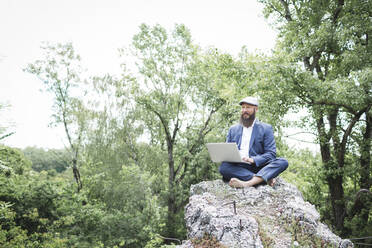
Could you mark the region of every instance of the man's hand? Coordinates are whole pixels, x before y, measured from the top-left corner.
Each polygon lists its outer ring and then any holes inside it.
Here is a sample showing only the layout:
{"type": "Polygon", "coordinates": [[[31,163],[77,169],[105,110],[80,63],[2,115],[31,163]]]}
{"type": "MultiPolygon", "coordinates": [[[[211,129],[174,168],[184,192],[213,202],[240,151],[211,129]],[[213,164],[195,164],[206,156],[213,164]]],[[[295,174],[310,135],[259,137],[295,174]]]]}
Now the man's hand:
{"type": "Polygon", "coordinates": [[[251,164],[254,164],[254,159],[249,157],[243,157],[242,160],[251,164]]]}

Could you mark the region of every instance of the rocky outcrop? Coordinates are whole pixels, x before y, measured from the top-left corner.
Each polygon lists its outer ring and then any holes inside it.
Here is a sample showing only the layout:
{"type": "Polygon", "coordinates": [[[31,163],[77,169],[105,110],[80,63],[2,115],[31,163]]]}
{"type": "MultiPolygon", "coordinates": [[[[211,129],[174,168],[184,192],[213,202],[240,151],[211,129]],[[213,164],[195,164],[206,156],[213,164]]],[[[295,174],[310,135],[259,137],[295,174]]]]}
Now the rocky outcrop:
{"type": "MultiPolygon", "coordinates": [[[[199,244],[206,239],[212,239],[218,243],[218,247],[235,247],[239,248],[252,247],[273,247],[277,248],[286,247],[353,247],[352,241],[342,239],[330,231],[326,225],[320,222],[319,214],[313,205],[304,201],[301,192],[294,186],[279,178],[274,187],[262,186],[239,189],[232,188],[221,180],[202,182],[191,187],[189,202],[185,208],[185,218],[189,239],[176,247],[180,248],[203,247],[199,244]]],[[[214,245],[206,247],[217,247],[214,245]]]]}

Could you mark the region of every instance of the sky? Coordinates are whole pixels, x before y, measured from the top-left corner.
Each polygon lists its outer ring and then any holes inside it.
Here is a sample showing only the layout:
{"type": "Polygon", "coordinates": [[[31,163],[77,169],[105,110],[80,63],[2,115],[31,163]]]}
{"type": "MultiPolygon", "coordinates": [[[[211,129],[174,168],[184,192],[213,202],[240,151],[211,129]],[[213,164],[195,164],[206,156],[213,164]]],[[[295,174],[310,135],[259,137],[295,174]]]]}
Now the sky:
{"type": "Polygon", "coordinates": [[[133,36],[139,32],[139,24],[144,23],[151,25],[159,24],[169,30],[173,28],[175,24],[184,24],[190,29],[194,42],[204,48],[213,47],[236,56],[244,45],[251,52],[259,51],[268,52],[275,47],[276,32],[263,17],[261,4],[253,0],[138,0],[133,1],[123,0],[0,0],[0,30],[1,34],[0,45],[0,103],[6,103],[10,105],[7,109],[0,112],[0,126],[9,126],[8,132],[15,130],[15,134],[2,141],[6,145],[21,148],[32,146],[47,148],[63,148],[67,143],[62,127],[48,127],[51,121],[53,98],[47,93],[40,90],[44,87],[41,81],[34,76],[22,70],[28,64],[42,57],[40,46],[45,41],[53,43],[62,42],[72,42],[75,50],[82,58],[82,65],[93,75],[100,75],[107,73],[120,75],[120,61],[118,49],[129,45],[133,36]]]}

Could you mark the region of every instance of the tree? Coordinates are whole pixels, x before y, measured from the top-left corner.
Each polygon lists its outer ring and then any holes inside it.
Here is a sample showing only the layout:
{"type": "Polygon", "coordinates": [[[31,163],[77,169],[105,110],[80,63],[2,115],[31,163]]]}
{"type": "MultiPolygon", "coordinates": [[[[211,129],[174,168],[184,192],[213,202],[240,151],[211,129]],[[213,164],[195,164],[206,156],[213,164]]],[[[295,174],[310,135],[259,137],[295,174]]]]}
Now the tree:
{"type": "Polygon", "coordinates": [[[31,162],[26,158],[25,157],[21,151],[17,149],[8,147],[9,146],[0,145],[0,162],[1,170],[5,170],[7,174],[13,174],[11,173],[22,175],[25,171],[29,171],[31,167],[31,162]]]}
{"type": "Polygon", "coordinates": [[[116,79],[109,75],[102,77],[96,77],[92,78],[94,90],[89,93],[92,97],[91,105],[95,106],[94,117],[92,124],[95,128],[88,130],[86,137],[87,142],[85,146],[84,153],[93,164],[105,164],[111,168],[103,168],[109,177],[116,177],[121,170],[123,165],[127,165],[134,162],[138,165],[141,156],[137,148],[137,137],[142,135],[144,129],[140,126],[136,126],[137,119],[139,118],[134,111],[128,95],[130,91],[127,87],[122,87],[121,81],[116,79]]]}
{"type": "Polygon", "coordinates": [[[31,164],[18,149],[16,149],[4,146],[0,146],[0,160],[4,162],[10,169],[9,171],[0,170],[0,247],[66,247],[65,240],[60,239],[58,233],[54,232],[50,232],[54,221],[58,220],[58,208],[59,202],[57,199],[61,197],[61,190],[56,187],[57,184],[52,179],[43,177],[43,175],[30,170],[31,164]]]}
{"type": "Polygon", "coordinates": [[[51,92],[54,97],[54,111],[52,124],[62,124],[64,128],[72,155],[71,163],[72,163],[73,174],[78,187],[78,192],[82,188],[82,184],[78,167],[79,158],[82,144],[83,136],[88,124],[87,115],[87,111],[82,102],[75,96],[81,92],[75,91],[77,87],[81,86],[82,82],[80,76],[82,70],[80,64],[80,56],[76,54],[71,43],[63,44],[41,46],[44,52],[44,58],[41,60],[36,60],[33,64],[29,64],[25,70],[30,73],[35,75],[42,80],[45,85],[47,91],[51,92]]]}
{"type": "Polygon", "coordinates": [[[218,110],[225,104],[225,100],[218,96],[217,91],[213,91],[213,83],[208,78],[196,77],[195,71],[199,68],[196,64],[197,48],[192,44],[189,30],[183,25],[176,25],[172,33],[168,33],[165,29],[158,25],[152,27],[142,24],[139,33],[133,37],[133,46],[131,50],[137,59],[138,76],[126,77],[122,83],[132,84],[133,99],[137,105],[136,111],[145,128],[145,133],[149,138],[149,144],[146,149],[156,149],[165,155],[166,161],[155,166],[167,166],[167,186],[166,203],[168,211],[167,224],[168,236],[174,237],[177,233],[174,223],[179,223],[176,217],[182,209],[187,200],[186,196],[189,188],[190,172],[198,163],[198,155],[203,149],[204,138],[213,129],[212,120],[218,110]]]}
{"type": "Polygon", "coordinates": [[[101,242],[107,247],[121,246],[130,247],[144,247],[147,242],[156,234],[161,232],[164,226],[164,217],[166,209],[159,204],[159,197],[152,190],[150,186],[155,179],[155,175],[151,175],[136,164],[128,164],[122,165],[120,171],[116,170],[113,163],[107,162],[99,164],[95,164],[91,162],[85,165],[82,170],[86,176],[86,185],[84,192],[88,200],[88,204],[83,207],[83,211],[75,215],[78,223],[83,223],[78,225],[73,232],[78,236],[80,241],[96,240],[101,242]],[[109,169],[114,168],[116,174],[114,177],[109,169]]]}
{"type": "Polygon", "coordinates": [[[28,159],[32,162],[32,169],[39,172],[43,170],[47,171],[54,170],[59,173],[63,172],[68,168],[71,155],[67,150],[63,149],[52,149],[44,150],[43,148],[31,147],[27,147],[22,150],[24,155],[28,159]]]}
{"type": "MultiPolygon", "coordinates": [[[[371,43],[369,39],[372,28],[371,15],[372,3],[368,1],[339,0],[335,1],[315,1],[259,0],[265,7],[264,12],[267,18],[272,18],[278,27],[279,33],[279,39],[274,59],[266,64],[268,69],[265,74],[267,90],[271,89],[270,97],[277,100],[276,105],[288,109],[295,109],[306,108],[309,114],[305,121],[310,129],[314,128],[319,143],[326,181],[328,185],[332,210],[332,222],[336,229],[346,235],[345,218],[353,216],[356,205],[349,210],[347,208],[344,185],[348,175],[344,172],[352,165],[345,159],[353,146],[358,147],[358,152],[352,155],[359,156],[359,166],[354,167],[360,176],[359,183],[360,189],[370,190],[372,183],[370,171],[371,165],[371,156],[372,98],[371,43]]],[[[358,205],[366,210],[363,223],[367,223],[371,204],[367,202],[358,205]]]]}

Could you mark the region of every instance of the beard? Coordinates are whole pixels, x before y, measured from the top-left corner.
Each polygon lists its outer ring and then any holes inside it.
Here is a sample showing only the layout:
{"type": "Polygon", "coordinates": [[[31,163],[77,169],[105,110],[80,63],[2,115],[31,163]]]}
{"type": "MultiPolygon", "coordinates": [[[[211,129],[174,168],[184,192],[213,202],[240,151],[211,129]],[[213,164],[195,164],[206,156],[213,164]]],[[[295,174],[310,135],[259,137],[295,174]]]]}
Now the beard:
{"type": "Polygon", "coordinates": [[[255,115],[256,111],[254,109],[254,112],[246,118],[245,116],[244,118],[244,114],[241,114],[240,119],[240,125],[241,123],[244,127],[248,127],[247,128],[252,126],[255,119],[255,115]]]}

